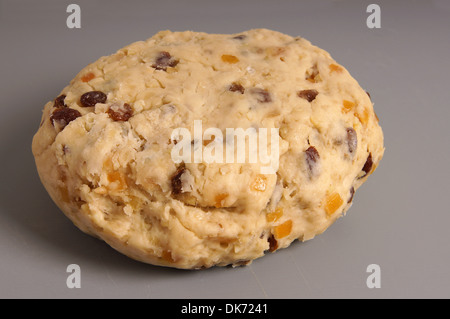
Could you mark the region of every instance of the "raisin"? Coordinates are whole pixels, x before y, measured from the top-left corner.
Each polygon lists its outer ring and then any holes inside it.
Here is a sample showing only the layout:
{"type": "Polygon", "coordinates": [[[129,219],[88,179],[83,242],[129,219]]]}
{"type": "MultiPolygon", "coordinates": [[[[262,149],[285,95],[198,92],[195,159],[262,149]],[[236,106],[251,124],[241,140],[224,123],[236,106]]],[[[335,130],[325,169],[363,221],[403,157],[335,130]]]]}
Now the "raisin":
{"type": "Polygon", "coordinates": [[[229,90],[229,91],[234,92],[241,92],[239,93],[244,94],[245,90],[245,88],[240,84],[236,82],[234,82],[230,85],[229,90]]]}
{"type": "Polygon", "coordinates": [[[315,175],[316,171],[317,164],[320,158],[320,156],[317,150],[314,146],[310,146],[305,152],[306,163],[307,163],[309,171],[311,175],[315,175]]]}
{"type": "Polygon", "coordinates": [[[347,128],[346,131],[347,135],[346,136],[348,148],[348,152],[352,155],[355,151],[357,147],[357,136],[356,131],[352,128],[347,128]]]}
{"type": "Polygon", "coordinates": [[[171,179],[171,183],[172,189],[173,194],[177,195],[182,193],[182,185],[181,176],[185,173],[185,169],[184,165],[182,166],[180,166],[172,177],[171,179]]]}
{"type": "Polygon", "coordinates": [[[155,63],[151,66],[157,70],[161,70],[166,71],[168,66],[169,67],[175,67],[178,63],[179,61],[175,59],[171,56],[169,52],[164,51],[160,52],[156,58],[155,63]]]}
{"type": "Polygon", "coordinates": [[[272,99],[270,94],[267,90],[258,88],[253,88],[251,91],[252,94],[255,95],[256,98],[258,102],[263,103],[267,103],[272,102],[272,99]]]}
{"type": "Polygon", "coordinates": [[[369,155],[362,169],[365,173],[362,177],[366,176],[371,170],[373,165],[373,162],[371,153],[369,153],[369,155]]]}
{"type": "Polygon", "coordinates": [[[347,203],[351,203],[355,192],[353,185],[350,189],[350,196],[347,203]]]}
{"type": "Polygon", "coordinates": [[[271,235],[268,237],[269,247],[269,251],[272,252],[273,252],[278,249],[278,243],[274,236],[275,235],[271,235]]]}
{"type": "Polygon", "coordinates": [[[62,95],[58,96],[54,101],[54,105],[52,105],[56,108],[60,108],[67,107],[67,106],[64,101],[66,97],[66,95],[62,95]]]}
{"type": "Polygon", "coordinates": [[[51,121],[53,126],[54,126],[56,122],[61,128],[62,130],[66,126],[72,121],[81,116],[80,112],[76,110],[71,108],[66,107],[64,108],[59,108],[55,110],[52,114],[50,118],[51,121]]]}
{"type": "Polygon", "coordinates": [[[126,103],[122,104],[124,105],[115,103],[110,106],[107,112],[110,118],[115,121],[128,121],[131,117],[133,114],[133,110],[129,104],[126,103]]]}
{"type": "Polygon", "coordinates": [[[366,93],[369,97],[371,101],[371,96],[369,92],[367,90],[366,93]]]}
{"type": "Polygon", "coordinates": [[[240,40],[244,40],[247,36],[242,34],[240,35],[234,36],[233,39],[240,40]]]}
{"type": "Polygon", "coordinates": [[[89,91],[91,92],[84,93],[80,98],[80,100],[81,106],[86,107],[91,107],[95,106],[98,103],[105,103],[107,99],[107,98],[106,94],[100,91],[89,91]]]}
{"type": "Polygon", "coordinates": [[[312,102],[316,97],[318,95],[318,91],[316,90],[303,90],[301,91],[300,91],[296,94],[301,98],[305,99],[309,102],[312,102]]]}

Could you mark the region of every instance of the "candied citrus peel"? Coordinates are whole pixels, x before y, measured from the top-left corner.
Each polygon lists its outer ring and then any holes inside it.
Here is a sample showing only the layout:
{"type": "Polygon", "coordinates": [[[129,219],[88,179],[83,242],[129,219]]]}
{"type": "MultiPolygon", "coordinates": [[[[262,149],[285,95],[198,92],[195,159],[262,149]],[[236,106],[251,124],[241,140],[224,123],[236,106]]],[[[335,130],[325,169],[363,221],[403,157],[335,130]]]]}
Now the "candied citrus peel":
{"type": "Polygon", "coordinates": [[[223,207],[223,200],[224,200],[230,195],[227,193],[220,193],[215,196],[215,207],[218,208],[223,207]]]}
{"type": "Polygon", "coordinates": [[[340,72],[344,69],[342,67],[336,64],[331,64],[329,65],[330,73],[335,72],[340,72]]]}
{"type": "MultiPolygon", "coordinates": [[[[127,186],[126,180],[124,174],[117,170],[114,170],[113,163],[111,159],[107,159],[104,163],[104,167],[107,172],[107,177],[108,181],[112,184],[112,188],[119,189],[125,189],[127,186]]],[[[107,187],[110,188],[110,186],[107,187]]]]}
{"type": "Polygon", "coordinates": [[[274,212],[271,212],[266,215],[266,218],[267,222],[275,222],[279,220],[282,217],[283,213],[283,209],[281,207],[277,207],[274,212]]]}
{"type": "Polygon", "coordinates": [[[255,179],[251,185],[251,189],[258,191],[263,192],[266,190],[266,177],[263,175],[258,175],[255,179]]]}
{"type": "Polygon", "coordinates": [[[88,73],[83,76],[82,75],[81,81],[84,82],[88,82],[93,79],[95,78],[95,77],[94,73],[90,72],[88,73]]]}
{"type": "Polygon", "coordinates": [[[175,260],[173,257],[171,252],[167,250],[164,250],[162,253],[161,258],[164,260],[172,263],[176,261],[175,260]]]}
{"type": "Polygon", "coordinates": [[[292,220],[287,220],[287,221],[275,227],[274,228],[274,234],[277,239],[283,238],[287,236],[291,233],[292,229],[292,220]]]}
{"type": "Polygon", "coordinates": [[[330,216],[337,211],[339,207],[343,204],[343,201],[341,197],[338,193],[335,192],[326,197],[325,202],[325,210],[328,216],[330,216]]]}
{"type": "Polygon", "coordinates": [[[347,113],[353,109],[356,105],[357,104],[351,101],[347,100],[344,99],[343,102],[343,106],[342,111],[345,113],[347,113]]]}
{"type": "Polygon", "coordinates": [[[367,124],[369,119],[369,113],[367,108],[364,108],[364,110],[361,114],[356,112],[355,111],[355,115],[363,125],[367,124]]]}
{"type": "Polygon", "coordinates": [[[236,56],[232,55],[225,54],[221,56],[222,61],[227,63],[234,64],[238,62],[239,62],[239,60],[236,56]]]}

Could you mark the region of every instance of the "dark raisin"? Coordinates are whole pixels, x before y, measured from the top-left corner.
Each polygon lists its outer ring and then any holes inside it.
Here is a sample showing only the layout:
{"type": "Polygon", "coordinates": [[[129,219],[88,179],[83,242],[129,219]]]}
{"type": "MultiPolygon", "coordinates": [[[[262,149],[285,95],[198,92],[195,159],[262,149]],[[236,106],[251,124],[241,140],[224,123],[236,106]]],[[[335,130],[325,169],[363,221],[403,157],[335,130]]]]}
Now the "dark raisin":
{"type": "Polygon", "coordinates": [[[239,93],[244,94],[245,90],[245,89],[241,84],[234,82],[230,85],[229,90],[229,91],[234,92],[241,92],[239,93]]]}
{"type": "Polygon", "coordinates": [[[151,66],[157,70],[161,70],[166,71],[168,66],[169,67],[175,67],[178,63],[179,61],[175,59],[171,56],[169,52],[164,51],[160,52],[156,58],[155,63],[151,66]]]}
{"type": "Polygon", "coordinates": [[[133,110],[130,105],[126,103],[122,104],[115,103],[110,106],[107,112],[110,118],[115,121],[128,121],[130,117],[131,118],[133,114],[133,110]]]}
{"type": "Polygon", "coordinates": [[[347,128],[346,131],[346,136],[348,148],[348,152],[351,154],[353,154],[357,148],[357,136],[356,131],[352,128],[347,128]]]}
{"type": "Polygon", "coordinates": [[[305,152],[306,163],[307,163],[309,171],[311,175],[315,175],[317,170],[317,164],[320,158],[320,156],[317,150],[314,146],[310,146],[305,152]]]}
{"type": "Polygon", "coordinates": [[[369,92],[367,90],[366,93],[369,97],[371,100],[371,96],[369,92]]]}
{"type": "Polygon", "coordinates": [[[185,172],[185,168],[184,165],[182,166],[180,166],[172,177],[171,179],[172,193],[176,195],[181,194],[182,192],[182,184],[181,177],[184,173],[185,172]]]}
{"type": "Polygon", "coordinates": [[[351,203],[355,192],[353,185],[350,189],[350,196],[347,203],[351,203]]]}
{"type": "Polygon", "coordinates": [[[59,108],[55,110],[52,114],[50,118],[51,122],[54,127],[56,122],[62,129],[66,126],[72,121],[81,116],[81,113],[77,110],[66,107],[64,108],[59,108]]]}
{"type": "Polygon", "coordinates": [[[91,92],[84,93],[80,98],[80,100],[81,106],[86,107],[91,107],[95,106],[98,103],[105,103],[107,99],[107,98],[106,94],[100,91],[89,91],[91,92]]]}
{"type": "Polygon", "coordinates": [[[274,236],[272,235],[271,234],[268,238],[269,246],[269,251],[272,252],[276,251],[278,248],[278,243],[274,236]]]}
{"type": "Polygon", "coordinates": [[[371,153],[369,153],[369,155],[362,169],[365,173],[362,177],[366,176],[371,170],[373,165],[373,162],[371,153]]]}
{"type": "Polygon", "coordinates": [[[240,35],[234,36],[233,39],[240,40],[244,40],[246,37],[247,36],[242,34],[240,35]]]}
{"type": "Polygon", "coordinates": [[[312,102],[316,97],[318,95],[318,91],[316,90],[303,90],[301,91],[300,91],[296,94],[301,98],[305,99],[309,102],[312,102]]]}
{"type": "Polygon", "coordinates": [[[54,101],[54,107],[56,108],[60,108],[67,107],[67,106],[64,101],[66,97],[66,95],[61,95],[57,97],[54,101]]]}
{"type": "Polygon", "coordinates": [[[258,88],[253,88],[251,91],[252,94],[255,95],[256,98],[258,102],[263,103],[267,103],[272,102],[272,99],[270,94],[267,90],[258,88]]]}

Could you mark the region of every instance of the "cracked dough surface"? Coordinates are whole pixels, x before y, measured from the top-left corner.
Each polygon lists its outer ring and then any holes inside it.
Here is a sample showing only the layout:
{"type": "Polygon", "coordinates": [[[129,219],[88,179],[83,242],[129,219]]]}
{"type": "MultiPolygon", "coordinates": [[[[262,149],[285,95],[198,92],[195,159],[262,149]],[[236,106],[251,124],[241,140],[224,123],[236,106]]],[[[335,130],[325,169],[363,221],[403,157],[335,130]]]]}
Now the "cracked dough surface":
{"type": "MultiPolygon", "coordinates": [[[[383,136],[369,96],[342,66],[333,60],[328,53],[314,46],[307,40],[264,29],[256,29],[232,35],[162,31],[148,40],[134,43],[85,67],[62,91],[59,98],[45,104],[41,124],[33,140],[32,148],[41,181],[59,208],[83,231],[99,238],[129,257],[151,264],[181,268],[203,268],[218,265],[237,265],[246,264],[268,252],[287,247],[294,239],[307,240],[324,231],[350,207],[354,192],[375,169],[384,154],[383,136]],[[193,135],[194,120],[201,120],[203,129],[214,127],[223,131],[227,128],[279,128],[279,168],[276,174],[260,174],[261,163],[174,163],[170,154],[177,141],[171,139],[172,130],[186,127],[193,135]],[[106,99],[88,106],[82,100],[82,95],[93,91],[104,93],[106,99]]],[[[209,145],[192,140],[192,144],[204,149],[209,145]]]]}

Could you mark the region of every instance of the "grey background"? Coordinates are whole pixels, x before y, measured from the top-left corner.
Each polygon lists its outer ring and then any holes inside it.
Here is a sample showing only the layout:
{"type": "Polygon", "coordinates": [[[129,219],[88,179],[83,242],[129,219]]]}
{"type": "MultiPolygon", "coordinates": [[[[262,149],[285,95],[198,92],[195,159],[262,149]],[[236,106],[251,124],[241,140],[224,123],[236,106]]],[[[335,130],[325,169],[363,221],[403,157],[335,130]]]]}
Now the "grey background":
{"type": "Polygon", "coordinates": [[[243,0],[211,1],[24,1],[0,0],[0,106],[0,166],[1,170],[0,209],[0,297],[5,298],[232,298],[450,298],[450,270],[449,147],[450,1],[248,1],[243,0]],[[128,259],[101,242],[82,233],[68,221],[52,202],[39,181],[31,152],[31,139],[38,127],[43,104],[55,97],[83,66],[132,42],[145,39],[162,29],[200,31],[216,33],[233,33],[256,27],[265,27],[293,35],[300,35],[326,50],[353,75],[372,96],[385,136],[386,154],[376,172],[357,193],[347,216],[339,220],[323,234],[308,242],[294,243],[291,247],[266,256],[243,268],[217,268],[201,271],[184,271],[151,266],[128,259]],[[66,27],[66,6],[74,2],[81,6],[82,29],[70,30],[66,27]],[[381,29],[368,29],[366,7],[373,2],[381,5],[381,29]],[[66,268],[70,263],[81,266],[81,289],[68,289],[66,268]],[[374,263],[381,266],[381,289],[368,289],[366,267],[374,263]]]}

